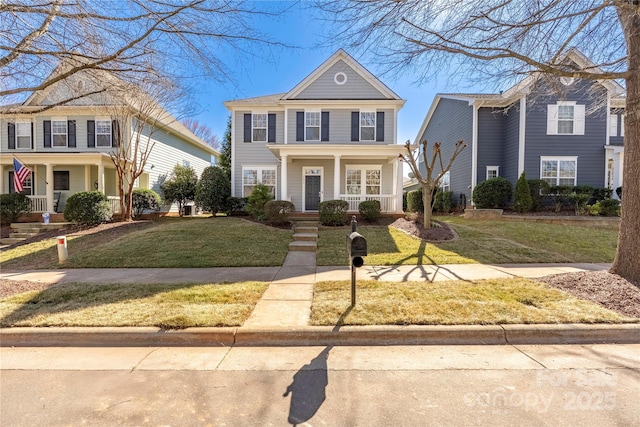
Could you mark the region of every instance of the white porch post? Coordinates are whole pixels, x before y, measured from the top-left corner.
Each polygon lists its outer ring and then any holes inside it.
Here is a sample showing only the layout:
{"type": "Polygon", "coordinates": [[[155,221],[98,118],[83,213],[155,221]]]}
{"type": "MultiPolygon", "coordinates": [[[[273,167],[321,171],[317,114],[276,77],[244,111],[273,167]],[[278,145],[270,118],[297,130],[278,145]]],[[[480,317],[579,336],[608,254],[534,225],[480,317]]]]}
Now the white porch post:
{"type": "MultiPolygon", "coordinates": [[[[4,166],[0,165],[0,194],[5,194],[4,183],[4,179],[5,170],[4,166]]],[[[9,193],[9,189],[8,188],[6,192],[7,194],[9,193]]]]}
{"type": "Polygon", "coordinates": [[[53,165],[49,164],[45,164],[46,176],[46,201],[47,199],[46,210],[48,212],[53,212],[54,206],[54,182],[53,165]]]}
{"type": "Polygon", "coordinates": [[[104,166],[100,163],[98,166],[98,191],[105,192],[105,183],[104,170],[104,166]]]}
{"type": "Polygon", "coordinates": [[[84,188],[85,186],[85,191],[90,191],[93,189],[91,184],[90,175],[90,165],[85,165],[85,169],[84,173],[85,179],[84,188]]]}
{"type": "Polygon", "coordinates": [[[281,194],[280,196],[281,200],[289,200],[288,193],[288,156],[282,154],[281,159],[281,194]]]}
{"type": "Polygon", "coordinates": [[[340,163],[341,157],[338,155],[334,155],[334,193],[333,198],[334,200],[338,200],[340,196],[340,163]]]}
{"type": "Polygon", "coordinates": [[[393,191],[394,197],[394,211],[397,213],[402,213],[402,200],[403,186],[402,188],[403,180],[403,169],[402,164],[398,158],[394,162],[393,191]]]}

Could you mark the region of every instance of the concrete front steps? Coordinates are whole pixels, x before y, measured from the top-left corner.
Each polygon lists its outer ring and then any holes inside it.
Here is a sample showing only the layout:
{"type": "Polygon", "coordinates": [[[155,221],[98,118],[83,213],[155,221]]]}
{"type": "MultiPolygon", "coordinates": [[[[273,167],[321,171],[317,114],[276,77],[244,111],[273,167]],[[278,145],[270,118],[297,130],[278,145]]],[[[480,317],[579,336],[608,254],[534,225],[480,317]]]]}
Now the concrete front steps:
{"type": "Polygon", "coordinates": [[[0,239],[0,244],[9,245],[21,242],[29,238],[33,237],[42,232],[59,229],[64,227],[67,223],[51,223],[47,224],[39,223],[11,223],[11,232],[8,238],[0,239]]]}
{"type": "Polygon", "coordinates": [[[309,220],[300,220],[295,222],[293,240],[289,245],[289,251],[308,251],[315,252],[317,249],[317,234],[318,230],[317,221],[309,220]]]}

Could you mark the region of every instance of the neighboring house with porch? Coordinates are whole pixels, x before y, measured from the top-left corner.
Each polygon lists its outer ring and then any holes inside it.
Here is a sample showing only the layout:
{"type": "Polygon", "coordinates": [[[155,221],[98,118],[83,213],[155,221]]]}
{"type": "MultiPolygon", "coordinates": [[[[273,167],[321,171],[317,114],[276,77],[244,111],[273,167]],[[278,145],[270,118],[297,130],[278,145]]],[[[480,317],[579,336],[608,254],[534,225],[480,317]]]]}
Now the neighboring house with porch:
{"type": "MultiPolygon", "coordinates": [[[[94,88],[114,77],[81,72],[32,94],[24,103],[0,106],[0,193],[14,193],[13,176],[13,157],[17,158],[32,171],[24,185],[24,192],[32,201],[33,212],[63,212],[67,198],[76,192],[97,190],[107,194],[115,213],[119,211],[119,199],[117,189],[117,174],[109,153],[118,147],[120,136],[125,140],[130,140],[136,128],[133,124],[133,120],[146,120],[139,114],[131,114],[124,122],[113,114],[113,99],[103,93],[96,94],[94,88]],[[75,96],[74,91],[80,89],[94,93],[63,104],[58,104],[75,96]]],[[[135,183],[138,188],[152,189],[160,193],[160,184],[169,177],[176,164],[192,166],[199,176],[204,168],[215,163],[220,154],[195,135],[167,112],[157,106],[155,120],[161,116],[160,123],[156,122],[150,138],[155,144],[148,159],[144,172],[135,183]]],[[[149,126],[143,132],[148,137],[149,126]]]]}
{"type": "MultiPolygon", "coordinates": [[[[506,177],[514,186],[523,170],[528,179],[543,179],[552,186],[563,185],[569,186],[588,185],[598,188],[609,188],[614,190],[622,185],[625,96],[624,88],[614,81],[593,81],[554,77],[530,76],[504,92],[493,94],[438,94],[433,101],[414,142],[427,140],[430,148],[436,141],[442,142],[443,158],[448,159],[457,141],[463,139],[468,146],[456,159],[450,171],[441,182],[441,187],[454,193],[454,201],[465,199],[470,203],[473,189],[480,182],[496,176],[506,177]]],[[[567,60],[574,61],[580,66],[595,66],[578,51],[574,49],[567,54],[567,60]]],[[[421,171],[425,165],[420,163],[421,171]]]]}
{"type": "Polygon", "coordinates": [[[340,49],[288,92],[265,96],[228,101],[224,103],[232,114],[232,197],[248,197],[258,182],[267,185],[276,199],[292,201],[297,212],[315,212],[321,201],[339,199],[349,202],[349,211],[357,211],[360,202],[366,200],[379,200],[383,212],[395,213],[402,212],[402,166],[397,157],[405,149],[397,143],[397,114],[404,104],[402,99],[344,51],[340,49]]]}

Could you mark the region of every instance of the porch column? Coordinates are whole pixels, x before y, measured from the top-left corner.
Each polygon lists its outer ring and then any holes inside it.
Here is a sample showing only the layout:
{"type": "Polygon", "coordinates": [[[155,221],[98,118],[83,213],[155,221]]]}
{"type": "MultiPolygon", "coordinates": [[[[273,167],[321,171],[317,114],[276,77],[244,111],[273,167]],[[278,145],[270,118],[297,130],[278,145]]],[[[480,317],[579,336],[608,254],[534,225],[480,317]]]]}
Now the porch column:
{"type": "Polygon", "coordinates": [[[93,187],[91,183],[90,176],[90,165],[85,165],[84,172],[85,181],[84,185],[85,191],[89,191],[93,190],[93,187]]]}
{"type": "Polygon", "coordinates": [[[53,212],[54,206],[54,182],[53,165],[49,164],[45,164],[46,182],[46,201],[47,199],[46,208],[46,212],[53,212]]]}
{"type": "Polygon", "coordinates": [[[288,193],[288,156],[282,154],[281,159],[281,194],[280,196],[281,200],[289,200],[288,193]]]}
{"type": "Polygon", "coordinates": [[[341,157],[338,155],[334,155],[334,194],[333,199],[337,201],[340,197],[340,163],[341,157]]]}
{"type": "Polygon", "coordinates": [[[394,208],[396,213],[402,213],[403,211],[402,201],[403,187],[403,170],[402,163],[398,158],[394,162],[394,178],[393,182],[395,199],[395,206],[394,208]]]}
{"type": "Polygon", "coordinates": [[[4,181],[5,167],[2,165],[0,165],[0,194],[9,194],[9,189],[7,189],[6,193],[5,192],[4,185],[4,181]]]}
{"type": "Polygon", "coordinates": [[[102,164],[98,164],[98,191],[105,193],[105,182],[104,171],[104,167],[102,164]]]}

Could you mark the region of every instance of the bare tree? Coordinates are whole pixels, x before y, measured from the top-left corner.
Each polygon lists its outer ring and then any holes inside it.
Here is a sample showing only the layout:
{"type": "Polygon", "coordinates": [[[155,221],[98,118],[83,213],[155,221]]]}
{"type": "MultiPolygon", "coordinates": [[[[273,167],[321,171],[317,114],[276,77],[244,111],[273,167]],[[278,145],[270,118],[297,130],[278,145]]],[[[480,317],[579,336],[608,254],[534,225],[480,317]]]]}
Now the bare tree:
{"type": "MultiPolygon", "coordinates": [[[[556,0],[541,1],[519,0],[489,0],[481,2],[470,2],[461,0],[401,1],[386,0],[320,1],[318,5],[340,27],[336,42],[349,42],[352,48],[368,53],[392,69],[413,69],[421,80],[437,75],[444,69],[472,71],[481,78],[493,77],[496,81],[514,83],[517,78],[534,73],[598,81],[613,80],[625,82],[626,92],[625,146],[623,175],[624,193],[617,253],[611,271],[632,280],[640,280],[640,184],[640,0],[584,0],[578,1],[556,0]],[[572,47],[577,47],[594,63],[582,66],[564,61],[566,54],[572,47]]],[[[468,74],[448,72],[460,76],[468,74]]]]}
{"type": "Polygon", "coordinates": [[[437,141],[433,146],[431,160],[429,161],[427,153],[428,142],[425,138],[420,144],[420,149],[416,151],[409,141],[404,144],[408,154],[400,154],[399,156],[404,162],[408,164],[416,179],[420,184],[422,189],[423,209],[423,223],[424,227],[430,227],[431,223],[433,204],[433,192],[439,185],[442,178],[451,167],[456,158],[464,149],[467,145],[461,139],[456,143],[454,150],[445,166],[442,158],[441,143],[437,141]],[[426,174],[421,174],[416,158],[421,153],[426,169],[426,174]],[[436,170],[440,171],[434,175],[436,170]]]}
{"type": "Polygon", "coordinates": [[[182,124],[186,127],[193,133],[212,147],[217,150],[220,149],[220,145],[221,145],[219,137],[206,125],[201,123],[194,119],[188,118],[182,120],[182,124]]]}
{"type": "MultiPolygon", "coordinates": [[[[262,50],[279,44],[258,33],[251,21],[257,15],[277,14],[278,11],[269,12],[257,2],[221,0],[129,0],[125,1],[57,0],[31,1],[30,0],[0,1],[0,103],[20,102],[26,94],[43,89],[62,81],[82,70],[97,70],[106,71],[130,83],[146,79],[153,74],[177,81],[196,72],[199,76],[206,75],[220,82],[231,78],[224,63],[232,54],[245,56],[252,46],[258,45],[262,50]],[[61,62],[70,65],[53,73],[61,62]],[[153,58],[154,68],[147,67],[153,58]]],[[[75,93],[74,98],[84,95],[75,93]]]]}

